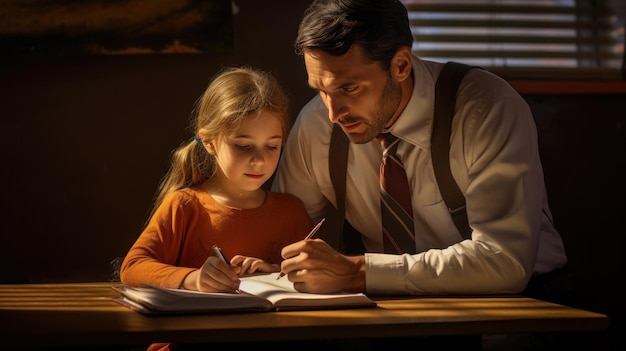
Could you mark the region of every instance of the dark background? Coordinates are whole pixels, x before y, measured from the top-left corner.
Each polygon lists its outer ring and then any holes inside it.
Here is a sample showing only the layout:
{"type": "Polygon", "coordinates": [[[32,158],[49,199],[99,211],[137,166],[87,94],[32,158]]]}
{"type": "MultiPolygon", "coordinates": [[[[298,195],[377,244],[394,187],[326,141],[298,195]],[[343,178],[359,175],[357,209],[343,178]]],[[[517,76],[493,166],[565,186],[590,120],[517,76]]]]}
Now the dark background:
{"type": "MultiPolygon", "coordinates": [[[[238,0],[239,13],[233,17],[234,45],[232,49],[197,55],[136,55],[41,57],[0,57],[0,155],[2,162],[2,244],[0,248],[0,283],[78,282],[110,280],[110,260],[124,255],[139,234],[147,217],[158,182],[167,170],[170,152],[192,135],[186,129],[193,106],[214,73],[222,66],[248,64],[273,71],[290,93],[293,116],[314,93],[308,88],[303,63],[294,53],[292,45],[300,18],[309,1],[281,0],[238,0]]],[[[571,95],[556,91],[552,94],[523,93],[533,111],[537,124],[549,198],[558,228],[563,236],[578,290],[580,307],[610,315],[611,329],[597,337],[598,349],[625,349],[617,334],[624,333],[625,297],[623,251],[625,246],[626,186],[625,166],[626,158],[626,94],[593,91],[571,95]]]]}

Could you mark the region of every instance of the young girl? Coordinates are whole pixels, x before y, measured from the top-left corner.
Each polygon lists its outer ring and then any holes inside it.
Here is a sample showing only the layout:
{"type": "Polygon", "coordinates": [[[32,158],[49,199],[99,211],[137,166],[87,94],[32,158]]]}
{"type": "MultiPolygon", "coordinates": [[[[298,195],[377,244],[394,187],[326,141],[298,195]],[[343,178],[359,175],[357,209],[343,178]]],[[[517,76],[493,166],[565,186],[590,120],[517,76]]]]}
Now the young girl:
{"type": "Polygon", "coordinates": [[[300,200],[292,195],[268,192],[262,187],[275,171],[289,127],[288,102],[286,94],[270,74],[256,69],[243,67],[226,69],[215,76],[198,102],[193,127],[196,136],[178,148],[172,155],[171,166],[161,183],[149,222],[124,259],[120,273],[121,283],[135,287],[147,283],[163,287],[215,292],[235,292],[239,285],[238,276],[255,272],[276,272],[280,270],[281,248],[304,238],[313,225],[300,200]],[[230,260],[230,266],[213,254],[212,245],[217,245],[230,260]]]}

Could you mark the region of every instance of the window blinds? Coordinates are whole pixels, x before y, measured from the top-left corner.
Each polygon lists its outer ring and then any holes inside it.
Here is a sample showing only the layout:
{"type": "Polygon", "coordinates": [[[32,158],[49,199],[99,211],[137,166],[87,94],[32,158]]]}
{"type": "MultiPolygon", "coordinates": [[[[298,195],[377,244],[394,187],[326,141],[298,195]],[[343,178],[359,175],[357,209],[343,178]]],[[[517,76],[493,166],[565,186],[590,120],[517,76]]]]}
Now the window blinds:
{"type": "Polygon", "coordinates": [[[438,0],[403,0],[407,8],[415,40],[413,50],[421,58],[442,62],[455,61],[482,66],[508,79],[603,79],[616,80],[623,79],[624,53],[624,14],[617,16],[609,1],[559,0],[470,0],[460,1],[438,0]]]}

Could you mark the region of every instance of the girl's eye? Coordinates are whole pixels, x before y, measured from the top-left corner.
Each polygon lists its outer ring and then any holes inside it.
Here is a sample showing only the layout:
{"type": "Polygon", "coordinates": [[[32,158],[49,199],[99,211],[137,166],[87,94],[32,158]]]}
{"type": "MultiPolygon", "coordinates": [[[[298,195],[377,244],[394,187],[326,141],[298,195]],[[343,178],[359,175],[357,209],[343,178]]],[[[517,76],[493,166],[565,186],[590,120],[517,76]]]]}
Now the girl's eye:
{"type": "MultiPolygon", "coordinates": [[[[247,144],[245,145],[235,144],[234,146],[237,150],[242,151],[248,151],[252,149],[252,146],[247,144]]],[[[267,145],[266,148],[268,150],[273,151],[279,149],[279,146],[271,145],[267,145]]]]}

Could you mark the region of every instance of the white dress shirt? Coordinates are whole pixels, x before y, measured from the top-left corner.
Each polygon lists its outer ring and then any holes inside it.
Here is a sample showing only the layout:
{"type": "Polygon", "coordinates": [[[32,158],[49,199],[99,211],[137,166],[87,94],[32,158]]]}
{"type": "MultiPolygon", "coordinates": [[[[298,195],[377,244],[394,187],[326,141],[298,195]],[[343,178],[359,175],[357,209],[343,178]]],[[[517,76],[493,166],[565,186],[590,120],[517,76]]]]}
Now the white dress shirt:
{"type": "MultiPolygon", "coordinates": [[[[463,240],[452,220],[437,185],[431,159],[431,134],[434,104],[434,90],[436,79],[443,65],[413,56],[414,87],[410,101],[396,122],[388,131],[402,139],[397,152],[405,166],[411,190],[417,254],[383,254],[379,185],[379,170],[382,154],[381,146],[376,139],[366,144],[350,144],[346,185],[346,219],[362,234],[366,251],[366,292],[374,294],[438,294],[519,293],[532,275],[548,272],[567,263],[562,240],[552,224],[545,190],[542,166],[539,157],[536,127],[530,110],[524,99],[502,79],[484,70],[474,69],[468,72],[459,89],[451,134],[450,159],[453,176],[466,198],[468,219],[472,230],[471,240],[463,240]]],[[[291,193],[302,199],[311,217],[315,219],[322,217],[325,204],[330,201],[335,205],[335,196],[328,169],[329,147],[332,126],[326,108],[317,95],[301,111],[286,142],[272,190],[291,193]]]]}

